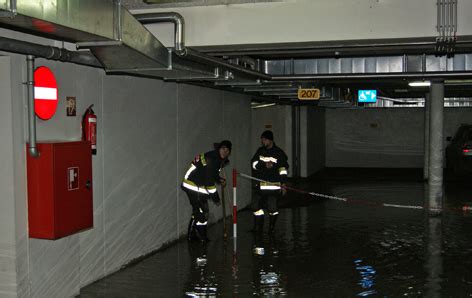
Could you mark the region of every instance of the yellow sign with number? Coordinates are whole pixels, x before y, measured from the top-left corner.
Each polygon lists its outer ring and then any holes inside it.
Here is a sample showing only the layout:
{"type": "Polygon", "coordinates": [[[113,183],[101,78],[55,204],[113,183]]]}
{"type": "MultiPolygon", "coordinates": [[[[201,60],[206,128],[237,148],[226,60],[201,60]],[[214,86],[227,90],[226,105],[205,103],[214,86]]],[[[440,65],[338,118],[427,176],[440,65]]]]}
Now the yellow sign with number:
{"type": "Polygon", "coordinates": [[[320,96],[320,89],[314,89],[316,88],[309,89],[305,89],[301,88],[299,89],[298,90],[298,99],[301,100],[319,100],[320,96]]]}

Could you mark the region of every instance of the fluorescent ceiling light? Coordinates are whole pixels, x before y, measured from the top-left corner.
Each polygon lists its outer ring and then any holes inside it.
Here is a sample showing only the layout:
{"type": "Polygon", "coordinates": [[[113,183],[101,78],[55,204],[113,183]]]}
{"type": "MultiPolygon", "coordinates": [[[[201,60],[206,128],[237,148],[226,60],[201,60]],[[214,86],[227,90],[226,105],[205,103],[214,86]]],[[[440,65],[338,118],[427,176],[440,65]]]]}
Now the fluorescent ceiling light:
{"type": "Polygon", "coordinates": [[[409,82],[409,86],[414,87],[428,87],[432,84],[431,83],[430,81],[416,81],[412,82],[409,82]]]}
{"type": "Polygon", "coordinates": [[[252,109],[264,108],[267,107],[274,106],[277,104],[275,103],[271,103],[267,104],[263,104],[255,106],[252,106],[252,109]]]}

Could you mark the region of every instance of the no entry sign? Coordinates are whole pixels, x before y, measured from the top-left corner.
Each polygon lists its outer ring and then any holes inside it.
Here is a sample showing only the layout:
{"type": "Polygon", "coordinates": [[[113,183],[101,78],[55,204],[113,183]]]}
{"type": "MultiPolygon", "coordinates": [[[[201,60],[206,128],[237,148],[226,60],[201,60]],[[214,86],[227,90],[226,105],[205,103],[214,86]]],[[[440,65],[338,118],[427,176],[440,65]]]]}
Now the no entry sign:
{"type": "Polygon", "coordinates": [[[41,119],[46,120],[50,119],[55,113],[57,108],[58,101],[58,97],[57,84],[54,75],[50,69],[44,66],[41,66],[36,69],[34,73],[34,83],[35,81],[34,89],[35,111],[36,115],[41,119]]]}

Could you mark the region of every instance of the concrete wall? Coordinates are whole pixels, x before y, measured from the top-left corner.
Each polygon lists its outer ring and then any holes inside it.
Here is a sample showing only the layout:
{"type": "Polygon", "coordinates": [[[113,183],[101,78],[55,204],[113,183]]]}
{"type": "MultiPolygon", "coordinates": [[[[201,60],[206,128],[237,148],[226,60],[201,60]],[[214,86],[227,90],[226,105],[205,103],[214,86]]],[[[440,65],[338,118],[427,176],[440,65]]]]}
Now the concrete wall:
{"type": "MultiPolygon", "coordinates": [[[[261,145],[260,136],[264,130],[271,130],[274,134],[274,141],[287,155],[290,168],[293,164],[292,147],[292,108],[289,106],[281,106],[277,105],[268,107],[255,109],[252,110],[252,137],[251,142],[252,154],[254,154],[261,145]]],[[[291,168],[288,169],[289,176],[292,176],[291,168]]]]}
{"type": "MultiPolygon", "coordinates": [[[[37,59],[35,65],[46,65],[55,72],[59,87],[59,104],[57,114],[49,121],[38,121],[38,140],[80,140],[80,118],[88,105],[93,103],[98,119],[98,154],[93,157],[94,211],[94,228],[56,241],[29,239],[27,233],[25,142],[27,136],[26,113],[26,90],[23,83],[26,78],[26,63],[23,55],[4,54],[8,57],[0,57],[1,98],[0,111],[2,142],[0,146],[0,186],[2,190],[0,205],[0,297],[66,297],[78,294],[81,287],[116,270],[133,259],[154,250],[184,234],[191,211],[190,205],[180,188],[180,181],[194,155],[211,149],[214,143],[226,138],[234,142],[231,165],[245,172],[250,171],[249,159],[251,158],[250,99],[242,95],[185,85],[178,85],[155,80],[123,76],[106,76],[103,70],[37,59]],[[66,117],[65,96],[77,96],[78,117],[66,117]]],[[[244,207],[250,200],[249,184],[244,181],[238,192],[240,206],[244,207]]],[[[211,206],[211,222],[221,218],[222,209],[211,206]]],[[[231,200],[231,194],[227,191],[227,199],[231,200]]],[[[230,175],[230,168],[225,171],[230,175]]]]}
{"type": "MultiPolygon", "coordinates": [[[[167,11],[177,11],[185,17],[186,27],[186,43],[192,46],[234,44],[252,44],[339,40],[397,38],[437,36],[436,28],[437,20],[436,0],[358,0],[354,1],[338,0],[286,0],[269,3],[253,3],[197,7],[186,7],[162,9],[139,10],[136,12],[167,11]]],[[[472,19],[470,15],[472,8],[472,1],[459,1],[458,8],[458,36],[472,34],[472,19]]],[[[173,45],[173,27],[169,24],[154,24],[147,27],[167,45],[173,45]]]]}
{"type": "Polygon", "coordinates": [[[0,219],[0,296],[6,296],[16,291],[15,287],[17,282],[15,256],[16,258],[15,242],[16,238],[15,233],[15,214],[11,211],[15,209],[13,146],[12,147],[13,137],[13,132],[11,90],[10,67],[10,57],[0,57],[0,91],[0,113],[3,115],[0,118],[0,135],[3,139],[0,143],[0,175],[0,199],[1,197],[0,219]]]}
{"type": "MultiPolygon", "coordinates": [[[[326,167],[366,167],[389,168],[423,168],[424,136],[424,110],[417,108],[355,109],[322,109],[302,106],[300,114],[300,138],[301,177],[307,177],[326,167]]],[[[272,126],[277,143],[284,144],[287,153],[292,161],[291,114],[291,107],[274,106],[269,108],[254,109],[252,113],[252,146],[254,151],[260,144],[259,139],[260,133],[265,129],[266,125],[272,126]]],[[[445,113],[445,137],[453,136],[458,127],[463,123],[472,123],[472,109],[462,108],[446,108],[445,113]]],[[[448,146],[446,140],[443,146],[448,146]]]]}
{"type": "Polygon", "coordinates": [[[307,106],[309,107],[301,107],[300,131],[301,153],[300,151],[301,169],[301,177],[307,177],[317,172],[325,167],[325,123],[325,110],[321,108],[316,108],[307,106]]]}
{"type": "MultiPolygon", "coordinates": [[[[424,128],[424,110],[415,108],[400,109],[365,109],[361,110],[331,109],[326,109],[326,167],[370,167],[393,168],[423,168],[424,128]]],[[[445,113],[445,121],[444,136],[453,136],[455,132],[461,123],[472,123],[472,109],[446,108],[445,113]]]]}

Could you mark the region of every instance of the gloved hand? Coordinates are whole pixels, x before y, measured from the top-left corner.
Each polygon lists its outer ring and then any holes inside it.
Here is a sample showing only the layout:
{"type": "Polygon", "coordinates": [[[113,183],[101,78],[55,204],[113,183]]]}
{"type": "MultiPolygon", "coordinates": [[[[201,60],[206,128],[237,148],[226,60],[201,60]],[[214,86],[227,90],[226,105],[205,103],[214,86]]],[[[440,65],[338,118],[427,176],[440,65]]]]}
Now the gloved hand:
{"type": "Polygon", "coordinates": [[[222,177],[220,177],[220,183],[223,188],[226,187],[226,179],[222,177]]]}
{"type": "Polygon", "coordinates": [[[212,194],[211,193],[210,197],[213,202],[218,206],[220,205],[220,198],[218,192],[216,192],[212,194]]]}

